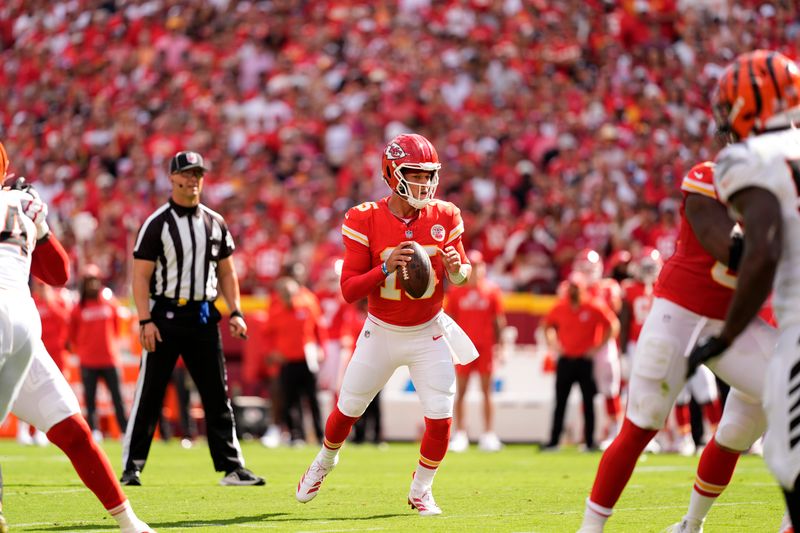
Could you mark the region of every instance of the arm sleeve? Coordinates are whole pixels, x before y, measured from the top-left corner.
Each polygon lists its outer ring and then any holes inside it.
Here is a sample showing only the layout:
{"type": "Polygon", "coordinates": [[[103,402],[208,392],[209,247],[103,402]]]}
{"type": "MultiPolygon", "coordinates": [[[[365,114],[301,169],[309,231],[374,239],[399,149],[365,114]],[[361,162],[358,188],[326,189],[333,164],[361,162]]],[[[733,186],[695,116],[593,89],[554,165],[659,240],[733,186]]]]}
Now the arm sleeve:
{"type": "Polygon", "coordinates": [[[795,190],[788,166],[785,161],[767,157],[762,157],[743,143],[737,143],[726,147],[718,154],[713,179],[720,199],[727,205],[734,194],[748,187],[754,187],[768,190],[779,199],[786,194],[795,195],[795,190]]]}
{"type": "Polygon", "coordinates": [[[232,255],[235,249],[235,244],[232,235],[224,221],[220,220],[220,225],[222,233],[222,241],[220,249],[219,260],[224,259],[232,255]]]}
{"type": "Polygon", "coordinates": [[[31,274],[45,283],[54,286],[61,286],[65,285],[69,277],[69,257],[61,244],[55,236],[51,233],[49,236],[39,241],[36,246],[32,255],[31,274]]]}
{"type": "Polygon", "coordinates": [[[345,253],[342,274],[340,283],[343,297],[349,303],[353,303],[368,296],[374,288],[386,279],[381,269],[381,265],[371,268],[371,258],[368,248],[349,240],[345,238],[345,253]]]}
{"type": "Polygon", "coordinates": [[[160,237],[161,225],[153,220],[149,219],[140,229],[135,245],[133,253],[134,258],[156,262],[162,250],[162,242],[160,237]]]}

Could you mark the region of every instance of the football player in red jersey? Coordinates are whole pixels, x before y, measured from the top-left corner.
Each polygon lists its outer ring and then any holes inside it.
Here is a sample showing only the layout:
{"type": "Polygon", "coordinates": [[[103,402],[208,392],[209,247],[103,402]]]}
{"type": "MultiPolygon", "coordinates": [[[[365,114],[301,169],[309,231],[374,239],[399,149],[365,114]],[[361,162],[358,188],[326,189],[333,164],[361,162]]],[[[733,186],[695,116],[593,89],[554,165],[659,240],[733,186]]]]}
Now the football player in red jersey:
{"type": "MultiPolygon", "coordinates": [[[[620,398],[621,372],[617,333],[615,334],[594,355],[593,372],[597,390],[605,397],[606,413],[610,422],[607,432],[607,437],[612,440],[619,431],[622,412],[620,398]]],[[[603,277],[604,266],[599,253],[590,249],[584,249],[577,254],[573,262],[573,271],[579,272],[584,275],[587,282],[587,290],[590,296],[605,303],[615,315],[619,315],[622,307],[622,295],[620,285],[615,279],[603,277]]]]}
{"type": "MultiPolygon", "coordinates": [[[[67,455],[81,479],[118,523],[122,533],[144,533],[152,531],[146,524],[137,518],[119,484],[107,457],[94,441],[87,423],[80,413],[80,405],[70,386],[48,353],[41,339],[41,321],[27,285],[29,276],[33,275],[49,285],[64,286],[69,276],[69,258],[59,241],[51,232],[46,220],[47,207],[33,188],[18,179],[11,186],[0,189],[0,216],[12,230],[0,233],[0,373],[0,424],[10,410],[18,418],[44,431],[48,439],[67,455]]],[[[0,142],[0,179],[5,178],[8,161],[5,150],[0,142]]],[[[6,528],[0,504],[0,531],[6,528]]]]}
{"type": "MultiPolygon", "coordinates": [[[[641,331],[633,361],[626,414],[621,431],[602,456],[590,496],[587,500],[581,533],[602,531],[630,477],[640,454],[664,423],[676,398],[686,381],[687,356],[697,340],[719,332],[733,293],[735,274],[726,265],[736,266],[736,251],[731,253],[731,233],[733,226],[726,209],[718,200],[713,182],[713,163],[704,163],[694,166],[683,179],[680,234],[675,253],[666,262],[656,282],[652,306],[641,331]]],[[[729,349],[725,356],[708,364],[714,372],[732,386],[719,427],[700,458],[688,513],[674,531],[701,532],[703,521],[714,501],[729,483],[740,453],[748,449],[765,430],[765,417],[761,404],[767,362],[777,337],[775,330],[760,317],[751,322],[745,331],[729,349]]]]}
{"type": "Polygon", "coordinates": [[[407,365],[424,412],[425,426],[418,465],[411,484],[407,502],[423,516],[442,513],[433,498],[431,489],[434,476],[448,448],[456,382],[453,359],[468,363],[478,355],[475,347],[455,322],[442,312],[444,275],[455,285],[464,285],[472,272],[461,241],[464,227],[459,208],[450,203],[434,199],[441,166],[436,150],[426,138],[416,133],[396,136],[384,149],[381,174],[393,193],[379,201],[360,204],[347,212],[342,228],[345,253],[341,282],[342,295],[350,304],[368,296],[368,316],[343,379],[338,401],[328,419],[322,448],[298,484],[295,497],[303,504],[316,496],[324,478],[337,464],[339,450],[355,422],[398,367],[407,365]],[[433,277],[427,291],[417,300],[401,290],[395,270],[410,260],[413,249],[405,246],[412,240],[421,244],[432,258],[433,277]]]}
{"type": "Polygon", "coordinates": [[[478,349],[479,357],[468,365],[460,365],[456,367],[457,387],[455,410],[456,433],[450,443],[450,451],[465,451],[469,443],[464,412],[464,398],[470,375],[474,372],[479,374],[483,405],[484,432],[477,443],[482,451],[494,452],[502,449],[502,444],[494,432],[493,425],[493,410],[491,394],[492,376],[496,347],[500,339],[500,334],[506,326],[506,320],[502,304],[502,293],[498,287],[486,279],[486,265],[480,252],[472,250],[468,254],[468,258],[473,267],[473,273],[468,283],[459,287],[453,287],[448,293],[446,311],[466,332],[478,349]]]}

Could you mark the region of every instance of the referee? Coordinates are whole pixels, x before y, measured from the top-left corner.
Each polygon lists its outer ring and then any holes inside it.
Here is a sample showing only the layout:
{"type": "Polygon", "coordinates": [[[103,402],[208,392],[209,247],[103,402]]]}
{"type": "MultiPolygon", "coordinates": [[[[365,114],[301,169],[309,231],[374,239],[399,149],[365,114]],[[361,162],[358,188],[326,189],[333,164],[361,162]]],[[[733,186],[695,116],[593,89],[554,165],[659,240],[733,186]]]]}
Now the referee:
{"type": "Polygon", "coordinates": [[[142,357],[135,398],[123,446],[122,485],[141,485],[140,473],[144,468],[162,406],[165,391],[178,357],[182,356],[200,394],[205,412],[208,442],[215,470],[225,472],[220,485],[263,485],[265,481],[244,467],[244,461],[235,431],[233,413],[227,392],[226,371],[218,323],[222,316],[213,304],[219,291],[232,311],[228,322],[231,335],[246,338],[247,327],[239,307],[240,299],[238,282],[232,257],[234,242],[222,217],[199,202],[206,166],[201,155],[190,151],[176,153],[170,163],[171,199],[147,218],[139,232],[135,245],[132,288],[140,326],[140,341],[146,352],[142,357]]]}

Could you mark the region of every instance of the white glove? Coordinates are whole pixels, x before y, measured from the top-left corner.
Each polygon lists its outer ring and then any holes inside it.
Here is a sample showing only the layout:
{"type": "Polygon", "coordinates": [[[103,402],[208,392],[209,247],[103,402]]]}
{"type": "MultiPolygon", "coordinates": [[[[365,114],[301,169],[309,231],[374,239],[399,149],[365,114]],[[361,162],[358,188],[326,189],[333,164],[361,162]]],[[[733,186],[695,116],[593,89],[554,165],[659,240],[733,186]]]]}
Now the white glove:
{"type": "Polygon", "coordinates": [[[28,187],[20,196],[20,202],[23,209],[23,213],[33,221],[37,229],[37,241],[46,236],[50,231],[46,219],[48,212],[48,208],[34,188],[28,187]]]}

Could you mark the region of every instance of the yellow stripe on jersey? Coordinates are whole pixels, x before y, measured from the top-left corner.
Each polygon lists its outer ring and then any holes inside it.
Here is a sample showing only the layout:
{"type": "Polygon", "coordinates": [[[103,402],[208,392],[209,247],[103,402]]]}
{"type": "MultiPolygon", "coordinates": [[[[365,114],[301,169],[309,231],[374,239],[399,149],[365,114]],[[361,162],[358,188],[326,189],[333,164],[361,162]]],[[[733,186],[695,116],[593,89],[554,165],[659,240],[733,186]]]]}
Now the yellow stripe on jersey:
{"type": "Polygon", "coordinates": [[[445,244],[449,244],[461,235],[464,231],[464,226],[462,221],[455,228],[451,230],[449,235],[445,243],[445,244]]]}
{"type": "Polygon", "coordinates": [[[367,236],[350,228],[345,225],[342,225],[342,234],[347,237],[368,247],[369,245],[369,241],[367,236]]]}
{"type": "Polygon", "coordinates": [[[686,178],[682,181],[681,189],[685,191],[696,193],[715,199],[717,199],[717,195],[714,186],[707,184],[686,178]]]}

